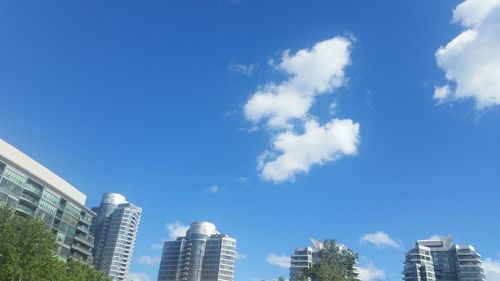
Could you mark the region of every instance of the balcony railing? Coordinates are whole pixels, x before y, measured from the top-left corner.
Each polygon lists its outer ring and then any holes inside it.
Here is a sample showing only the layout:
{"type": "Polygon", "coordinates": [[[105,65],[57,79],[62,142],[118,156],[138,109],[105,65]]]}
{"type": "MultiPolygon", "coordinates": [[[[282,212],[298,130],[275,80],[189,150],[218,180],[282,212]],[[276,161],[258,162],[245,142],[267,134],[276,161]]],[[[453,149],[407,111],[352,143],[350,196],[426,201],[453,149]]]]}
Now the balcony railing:
{"type": "Polygon", "coordinates": [[[22,199],[27,201],[31,203],[32,205],[37,206],[38,206],[38,200],[35,200],[37,199],[31,197],[31,196],[25,194],[21,194],[21,197],[22,199]]]}

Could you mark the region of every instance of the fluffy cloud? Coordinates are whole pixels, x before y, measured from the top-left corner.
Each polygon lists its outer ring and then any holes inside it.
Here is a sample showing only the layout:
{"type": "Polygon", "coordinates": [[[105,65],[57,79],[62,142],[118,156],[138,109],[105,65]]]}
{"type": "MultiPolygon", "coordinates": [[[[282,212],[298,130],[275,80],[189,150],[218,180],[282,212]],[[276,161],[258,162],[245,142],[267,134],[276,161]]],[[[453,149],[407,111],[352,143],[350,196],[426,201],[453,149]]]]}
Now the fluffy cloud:
{"type": "Polygon", "coordinates": [[[161,259],[161,257],[154,257],[146,255],[142,255],[137,261],[138,264],[153,265],[157,265],[160,263],[161,259]]]}
{"type": "Polygon", "coordinates": [[[350,62],[350,51],[351,41],[343,37],[336,37],[318,43],[310,49],[303,49],[294,54],[288,50],[283,53],[281,63],[275,67],[289,75],[289,79],[278,84],[274,83],[269,83],[261,87],[257,92],[253,94],[244,106],[244,114],[247,119],[257,123],[267,118],[267,125],[272,128],[291,128],[290,120],[305,118],[313,103],[316,96],[322,94],[327,93],[343,85],[345,81],[345,68],[350,62]]]}
{"type": "Polygon", "coordinates": [[[464,99],[474,99],[477,110],[500,104],[500,59],[498,52],[500,45],[500,0],[466,0],[456,7],[453,17],[455,21],[462,25],[464,31],[436,52],[436,57],[439,67],[444,70],[448,84],[435,88],[434,98],[440,102],[464,99]]]}
{"type": "Polygon", "coordinates": [[[360,241],[362,244],[366,244],[370,243],[379,247],[387,246],[399,249],[403,247],[402,246],[400,242],[397,242],[393,239],[386,233],[381,231],[378,231],[378,232],[366,234],[362,237],[360,241]]]}
{"type": "Polygon", "coordinates": [[[500,260],[494,260],[490,258],[487,259],[483,261],[483,265],[485,272],[486,277],[486,281],[493,281],[500,280],[500,260]]]}
{"type": "Polygon", "coordinates": [[[364,267],[358,267],[360,273],[359,278],[363,281],[370,281],[379,280],[385,278],[386,274],[384,270],[379,269],[376,267],[371,263],[364,267]]]}
{"type": "Polygon", "coordinates": [[[189,229],[189,225],[185,225],[178,221],[174,221],[176,222],[166,224],[166,229],[168,230],[169,238],[170,240],[174,240],[178,237],[180,237],[185,236],[188,229],[189,229]]]}
{"type": "Polygon", "coordinates": [[[147,275],[143,273],[130,273],[128,279],[128,281],[151,281],[151,278],[147,275]]]}
{"type": "MultiPolygon", "coordinates": [[[[345,75],[345,69],[350,63],[350,56],[352,40],[344,37],[336,37],[316,43],[311,49],[303,49],[293,54],[290,50],[283,52],[279,63],[270,62],[274,67],[287,75],[287,79],[279,83],[270,82],[260,87],[248,100],[244,107],[244,114],[246,119],[252,122],[255,127],[264,122],[266,128],[270,130],[272,136],[271,143],[271,149],[265,151],[258,158],[258,166],[263,180],[276,182],[293,181],[297,173],[307,173],[313,165],[321,165],[339,158],[345,155],[352,155],[356,154],[359,141],[359,124],[349,119],[334,119],[322,124],[309,112],[315,101],[317,96],[328,93],[344,85],[347,79],[345,75]]],[[[330,112],[334,115],[339,105],[335,102],[330,108],[330,112]]]]}
{"type": "Polygon", "coordinates": [[[273,151],[280,153],[277,155],[266,151],[260,158],[260,162],[259,166],[262,171],[262,175],[265,180],[270,180],[277,182],[294,179],[294,175],[299,172],[307,173],[312,165],[316,164],[320,164],[337,159],[343,155],[355,155],[359,141],[359,124],[354,123],[350,120],[345,120],[335,119],[322,126],[315,120],[310,120],[306,122],[303,134],[299,134],[289,131],[278,134],[274,139],[272,143],[273,151]]]}
{"type": "Polygon", "coordinates": [[[291,263],[291,258],[288,256],[282,256],[274,254],[269,254],[266,259],[269,264],[278,266],[284,268],[289,268],[291,263]]]}

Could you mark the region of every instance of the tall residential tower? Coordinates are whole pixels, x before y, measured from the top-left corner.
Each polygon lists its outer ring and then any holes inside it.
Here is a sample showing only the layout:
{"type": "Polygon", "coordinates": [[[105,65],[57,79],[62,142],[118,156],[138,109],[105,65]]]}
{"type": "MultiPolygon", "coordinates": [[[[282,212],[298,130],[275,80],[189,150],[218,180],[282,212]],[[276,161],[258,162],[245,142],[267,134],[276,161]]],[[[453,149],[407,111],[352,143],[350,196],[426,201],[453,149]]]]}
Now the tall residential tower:
{"type": "Polygon", "coordinates": [[[452,244],[452,236],[444,239],[419,240],[411,250],[406,254],[403,279],[406,281],[485,281],[484,270],[481,263],[480,256],[471,245],[460,245],[452,244]]]}
{"type": "Polygon", "coordinates": [[[111,277],[113,281],[126,281],[128,278],[128,272],[132,259],[132,255],[135,243],[139,225],[141,213],[141,209],[126,201],[125,196],[115,193],[106,193],[103,196],[99,207],[92,208],[97,214],[92,223],[91,231],[95,238],[95,246],[93,251],[94,261],[94,266],[99,270],[103,271],[111,277]]]}
{"type": "Polygon", "coordinates": [[[65,262],[69,257],[91,264],[92,260],[91,252],[93,247],[94,238],[89,233],[89,229],[94,212],[85,207],[86,196],[67,182],[31,158],[4,141],[0,139],[0,206],[10,206],[18,215],[38,218],[44,221],[46,229],[52,231],[56,236],[56,255],[65,262]]]}
{"type": "Polygon", "coordinates": [[[214,224],[207,222],[193,222],[184,237],[180,237],[175,241],[168,241],[164,243],[162,257],[159,272],[158,281],[232,281],[234,274],[234,267],[236,252],[236,240],[224,234],[220,234],[216,229],[214,224]]]}

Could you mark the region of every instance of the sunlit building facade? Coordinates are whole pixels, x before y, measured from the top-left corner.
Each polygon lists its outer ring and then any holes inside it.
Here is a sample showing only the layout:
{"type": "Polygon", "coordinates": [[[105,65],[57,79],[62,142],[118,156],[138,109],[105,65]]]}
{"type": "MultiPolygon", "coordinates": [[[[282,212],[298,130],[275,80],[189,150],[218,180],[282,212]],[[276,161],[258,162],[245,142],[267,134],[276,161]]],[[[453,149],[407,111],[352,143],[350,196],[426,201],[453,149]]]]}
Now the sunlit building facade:
{"type": "Polygon", "coordinates": [[[218,232],[214,224],[207,222],[193,222],[184,237],[180,237],[175,241],[168,241],[164,243],[158,278],[158,281],[232,281],[234,276],[234,269],[236,253],[236,240],[224,234],[218,232]]]}
{"type": "Polygon", "coordinates": [[[471,245],[462,245],[452,244],[452,236],[444,239],[419,240],[411,250],[405,255],[405,264],[403,273],[405,281],[485,281],[485,277],[480,256],[471,245]]]}
{"type": "Polygon", "coordinates": [[[142,209],[128,202],[123,195],[116,193],[107,193],[103,195],[100,206],[91,209],[98,215],[92,221],[91,233],[95,236],[95,246],[93,252],[95,268],[104,272],[115,281],[127,281],[134,248],[139,226],[142,209]]]}
{"type": "Polygon", "coordinates": [[[94,238],[89,232],[91,221],[96,214],[85,206],[86,196],[67,182],[28,156],[6,142],[0,139],[0,206],[10,206],[19,216],[34,217],[44,221],[46,229],[53,232],[56,237],[56,246],[55,253],[61,260],[66,261],[69,257],[91,264],[93,259],[91,254],[94,243],[94,238]]]}

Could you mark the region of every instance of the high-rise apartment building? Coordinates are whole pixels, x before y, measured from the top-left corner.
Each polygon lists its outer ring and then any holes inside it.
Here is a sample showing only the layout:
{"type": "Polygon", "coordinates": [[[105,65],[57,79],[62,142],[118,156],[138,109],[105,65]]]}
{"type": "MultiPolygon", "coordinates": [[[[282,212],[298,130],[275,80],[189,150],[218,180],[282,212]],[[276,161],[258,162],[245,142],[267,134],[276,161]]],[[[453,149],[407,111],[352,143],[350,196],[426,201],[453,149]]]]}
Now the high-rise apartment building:
{"type": "Polygon", "coordinates": [[[44,221],[46,229],[52,231],[56,237],[56,255],[65,262],[69,257],[91,264],[92,260],[91,252],[93,247],[94,239],[89,233],[89,229],[94,212],[85,207],[86,196],[67,182],[11,145],[0,139],[0,205],[12,207],[18,215],[38,218],[44,221]]]}
{"type": "Polygon", "coordinates": [[[128,273],[131,262],[142,210],[127,201],[123,195],[115,193],[106,193],[103,196],[99,207],[92,208],[97,214],[92,223],[91,231],[95,238],[95,246],[93,250],[94,261],[93,263],[95,268],[104,272],[111,277],[113,281],[126,281],[128,278],[128,273]]]}
{"type": "Polygon", "coordinates": [[[481,263],[480,256],[471,245],[460,245],[452,244],[452,236],[444,239],[419,240],[411,250],[405,255],[405,264],[403,273],[405,281],[485,281],[484,270],[481,263]]]}
{"type": "Polygon", "coordinates": [[[164,243],[163,250],[159,272],[158,281],[232,281],[234,274],[234,268],[236,252],[236,240],[224,234],[218,232],[214,224],[207,222],[193,222],[184,237],[180,237],[175,241],[168,241],[164,243]]]}
{"type": "MultiPolygon", "coordinates": [[[[303,274],[306,269],[312,267],[316,263],[320,262],[319,251],[324,247],[323,243],[313,239],[311,241],[315,248],[309,247],[299,248],[295,249],[294,253],[291,257],[290,274],[290,281],[303,281],[303,274]]],[[[347,251],[349,250],[346,245],[342,244],[336,244],[337,248],[341,251],[347,251]]],[[[359,275],[359,271],[356,265],[353,270],[356,277],[359,275]]],[[[307,278],[307,281],[315,281],[310,278],[307,278]]]]}

